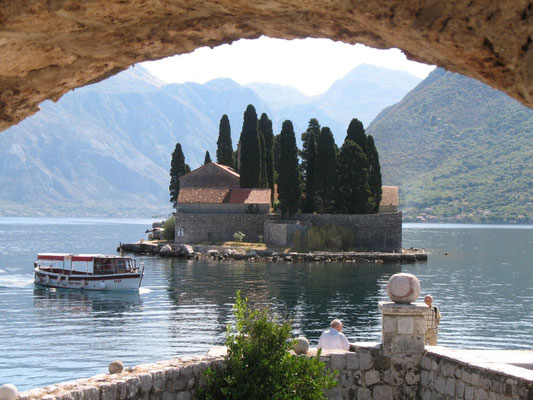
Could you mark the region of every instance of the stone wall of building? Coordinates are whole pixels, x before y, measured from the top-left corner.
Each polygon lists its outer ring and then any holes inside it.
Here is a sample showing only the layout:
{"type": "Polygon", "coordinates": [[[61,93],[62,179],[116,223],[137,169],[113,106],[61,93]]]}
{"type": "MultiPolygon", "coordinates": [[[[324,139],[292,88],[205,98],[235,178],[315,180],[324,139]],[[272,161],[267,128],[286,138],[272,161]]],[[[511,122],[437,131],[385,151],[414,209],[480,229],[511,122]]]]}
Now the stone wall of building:
{"type": "Polygon", "coordinates": [[[277,246],[291,246],[293,243],[294,234],[300,231],[302,235],[313,225],[308,221],[273,220],[266,220],[264,227],[264,239],[265,243],[277,246]]]}
{"type": "Polygon", "coordinates": [[[215,214],[268,214],[270,211],[270,204],[235,204],[231,203],[215,204],[182,204],[177,205],[177,213],[215,214]]]}
{"type": "Polygon", "coordinates": [[[337,214],[303,214],[291,216],[290,221],[279,220],[279,216],[275,214],[266,214],[267,210],[260,207],[253,210],[249,210],[249,205],[235,204],[184,204],[179,206],[176,216],[176,243],[184,244],[208,241],[228,241],[233,240],[233,234],[238,231],[245,233],[245,241],[258,241],[259,235],[263,235],[265,243],[280,246],[291,246],[295,231],[303,232],[312,226],[338,225],[355,233],[357,246],[355,250],[362,251],[400,252],[402,243],[402,212],[386,214],[351,215],[337,214]],[[250,211],[259,212],[259,214],[249,214],[250,211]]]}
{"type": "Polygon", "coordinates": [[[175,243],[184,244],[190,244],[208,241],[234,241],[233,234],[239,231],[245,234],[244,241],[259,242],[259,235],[263,235],[263,227],[266,220],[277,217],[276,215],[266,214],[190,214],[180,213],[175,216],[176,223],[175,228],[175,243]]]}
{"type": "MultiPolygon", "coordinates": [[[[488,400],[496,399],[501,400],[508,400],[521,399],[528,400],[533,399],[533,371],[506,364],[501,364],[495,369],[483,363],[479,365],[475,362],[465,362],[446,355],[446,350],[436,349],[427,350],[421,361],[420,399],[424,400],[441,399],[488,400]]],[[[497,357],[495,353],[493,360],[497,357]]]]}
{"type": "Polygon", "coordinates": [[[401,251],[402,241],[402,212],[395,213],[387,213],[356,215],[350,214],[302,214],[291,217],[292,220],[301,221],[308,221],[314,226],[337,225],[354,232],[356,239],[357,246],[356,250],[363,251],[397,252],[401,251]]]}

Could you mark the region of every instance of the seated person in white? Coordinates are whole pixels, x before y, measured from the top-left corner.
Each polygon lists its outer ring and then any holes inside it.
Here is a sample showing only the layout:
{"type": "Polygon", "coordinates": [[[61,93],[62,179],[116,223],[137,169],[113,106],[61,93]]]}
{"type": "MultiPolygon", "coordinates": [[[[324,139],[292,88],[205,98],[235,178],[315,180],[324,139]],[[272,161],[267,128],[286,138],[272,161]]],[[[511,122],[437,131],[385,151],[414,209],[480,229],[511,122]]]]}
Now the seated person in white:
{"type": "Polygon", "coordinates": [[[341,321],[335,318],[330,325],[330,329],[323,332],[319,339],[317,347],[324,350],[349,350],[350,346],[348,341],[346,337],[342,332],[343,325],[341,321]]]}

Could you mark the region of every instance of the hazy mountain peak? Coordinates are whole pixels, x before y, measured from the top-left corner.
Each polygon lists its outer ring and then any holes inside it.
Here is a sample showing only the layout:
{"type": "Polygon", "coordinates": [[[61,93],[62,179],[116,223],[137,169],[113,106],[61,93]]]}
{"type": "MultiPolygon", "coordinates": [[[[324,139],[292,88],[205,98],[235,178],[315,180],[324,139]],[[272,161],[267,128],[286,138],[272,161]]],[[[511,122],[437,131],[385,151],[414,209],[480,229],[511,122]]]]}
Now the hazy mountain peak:
{"type": "Polygon", "coordinates": [[[236,82],[229,78],[223,77],[219,78],[216,78],[211,80],[203,85],[213,90],[224,90],[238,88],[241,86],[236,82]]]}
{"type": "Polygon", "coordinates": [[[136,64],[128,69],[117,74],[105,80],[85,87],[79,90],[85,90],[96,91],[106,93],[121,93],[144,92],[154,91],[167,84],[153,75],[145,68],[139,64],[136,64]]]}
{"type": "Polygon", "coordinates": [[[395,77],[397,79],[406,79],[413,81],[420,82],[422,79],[415,76],[408,72],[403,70],[398,70],[364,63],[359,65],[346,74],[341,80],[368,80],[375,81],[383,79],[389,80],[391,77],[395,77]]]}

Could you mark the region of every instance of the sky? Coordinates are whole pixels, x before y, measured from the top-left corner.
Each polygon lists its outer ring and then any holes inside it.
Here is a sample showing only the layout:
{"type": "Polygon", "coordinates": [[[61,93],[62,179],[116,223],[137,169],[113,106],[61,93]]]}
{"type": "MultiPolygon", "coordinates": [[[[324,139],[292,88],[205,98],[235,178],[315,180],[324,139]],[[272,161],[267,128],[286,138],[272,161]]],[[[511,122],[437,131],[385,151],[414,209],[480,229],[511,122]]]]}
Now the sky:
{"type": "Polygon", "coordinates": [[[361,45],[351,45],[326,39],[310,39],[287,40],[262,37],[254,40],[242,39],[231,44],[222,45],[211,49],[207,47],[200,48],[191,53],[166,58],[158,61],[146,62],[141,64],[160,79],[168,83],[196,82],[201,84],[213,79],[222,77],[231,79],[243,85],[252,82],[273,83],[295,87],[308,96],[324,93],[336,80],[341,78],[354,68],[363,63],[399,70],[403,70],[424,79],[435,67],[408,60],[399,49],[380,50],[361,45]]]}

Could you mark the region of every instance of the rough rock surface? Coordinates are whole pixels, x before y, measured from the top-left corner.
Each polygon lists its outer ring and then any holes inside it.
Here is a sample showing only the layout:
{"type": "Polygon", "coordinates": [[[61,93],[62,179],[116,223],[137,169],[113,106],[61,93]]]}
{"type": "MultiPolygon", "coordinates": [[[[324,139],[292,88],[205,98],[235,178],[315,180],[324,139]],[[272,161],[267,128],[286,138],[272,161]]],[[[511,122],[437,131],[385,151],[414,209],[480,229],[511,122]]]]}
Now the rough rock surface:
{"type": "Polygon", "coordinates": [[[0,131],[37,111],[39,103],[46,99],[56,100],[69,90],[104,79],[137,62],[190,52],[199,47],[220,45],[242,38],[256,38],[262,35],[280,38],[324,37],[349,43],[361,43],[378,48],[400,47],[413,60],[434,64],[478,79],[509,94],[529,106],[533,105],[533,3],[529,0],[473,1],[469,0],[427,1],[385,0],[368,1],[342,0],[236,0],[199,1],[175,0],[171,2],[158,0],[25,0],[21,1],[1,1],[0,11],[0,131]]]}

